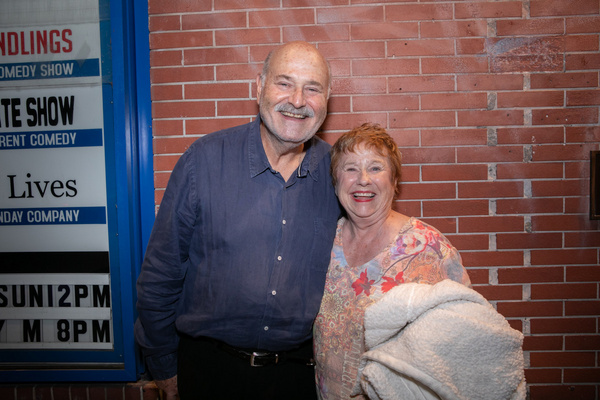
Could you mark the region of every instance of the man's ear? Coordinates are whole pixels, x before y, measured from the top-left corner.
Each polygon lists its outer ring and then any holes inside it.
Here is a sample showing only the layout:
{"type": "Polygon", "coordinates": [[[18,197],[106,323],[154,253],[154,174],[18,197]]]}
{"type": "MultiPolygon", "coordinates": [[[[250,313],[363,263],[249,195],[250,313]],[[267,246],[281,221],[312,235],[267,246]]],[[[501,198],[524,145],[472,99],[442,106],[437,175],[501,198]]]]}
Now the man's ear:
{"type": "Polygon", "coordinates": [[[262,89],[261,75],[259,73],[256,78],[257,89],[257,103],[260,103],[260,96],[262,89]]]}

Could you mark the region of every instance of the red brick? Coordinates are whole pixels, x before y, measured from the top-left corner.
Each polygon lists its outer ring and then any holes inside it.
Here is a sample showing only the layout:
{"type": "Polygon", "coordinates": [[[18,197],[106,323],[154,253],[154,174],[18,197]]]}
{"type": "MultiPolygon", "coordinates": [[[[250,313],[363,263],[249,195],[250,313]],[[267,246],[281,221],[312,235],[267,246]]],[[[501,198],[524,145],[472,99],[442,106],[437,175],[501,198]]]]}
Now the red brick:
{"type": "Polygon", "coordinates": [[[420,4],[386,5],[386,21],[398,21],[423,20],[427,21],[444,20],[451,20],[453,16],[452,4],[446,4],[439,3],[435,4],[420,4]]]}
{"type": "Polygon", "coordinates": [[[189,47],[200,47],[212,45],[212,35],[210,32],[196,31],[188,31],[184,32],[174,32],[152,33],[150,35],[150,49],[184,48],[189,47]]]}
{"type": "Polygon", "coordinates": [[[454,162],[454,150],[451,148],[432,148],[401,148],[402,160],[403,164],[407,165],[410,164],[424,164],[443,163],[445,164],[454,162]]]}
{"type": "Polygon", "coordinates": [[[532,250],[531,255],[531,259],[532,265],[560,265],[567,264],[565,265],[582,264],[596,264],[598,260],[597,257],[597,249],[565,249],[551,250],[547,249],[545,250],[532,250]]]}
{"type": "Polygon", "coordinates": [[[530,82],[531,89],[570,88],[568,89],[590,87],[598,87],[598,74],[589,72],[572,72],[570,73],[555,73],[533,74],[531,75],[530,82]]]}
{"type": "Polygon", "coordinates": [[[421,22],[421,37],[426,38],[445,38],[454,37],[461,38],[474,36],[487,37],[487,25],[485,20],[473,20],[471,21],[425,21],[421,22]]]}
{"type": "Polygon", "coordinates": [[[462,252],[461,255],[465,266],[474,267],[508,266],[516,266],[523,265],[523,253],[519,251],[490,251],[474,252],[469,251],[467,252],[462,252]]]}
{"type": "MultiPolygon", "coordinates": [[[[469,146],[483,145],[487,145],[487,131],[484,129],[475,129],[464,128],[460,129],[425,129],[421,130],[421,146],[452,146],[471,145],[469,146]]],[[[475,168],[475,166],[469,164],[469,168],[475,168]]]]}
{"type": "MultiPolygon", "coordinates": [[[[450,241],[454,247],[456,247],[459,251],[464,250],[489,250],[489,236],[485,234],[479,235],[471,234],[466,235],[447,235],[447,237],[450,241]]],[[[488,283],[488,273],[485,269],[485,281],[477,283],[488,283]]],[[[473,271],[469,270],[469,276],[471,277],[473,271]]]]}
{"type": "Polygon", "coordinates": [[[183,58],[183,50],[173,50],[169,51],[150,51],[150,64],[152,68],[156,67],[165,66],[180,66],[182,62],[183,58]]]}
{"type": "Polygon", "coordinates": [[[235,46],[241,44],[251,45],[252,44],[259,44],[273,42],[280,42],[280,29],[276,27],[271,28],[267,27],[265,28],[233,29],[231,30],[218,30],[214,32],[214,41],[217,46],[235,46]]]}
{"type": "Polygon", "coordinates": [[[187,135],[193,135],[208,134],[220,130],[244,124],[250,122],[251,118],[209,118],[207,119],[201,119],[187,120],[185,123],[187,135]]]}
{"type": "Polygon", "coordinates": [[[596,395],[596,389],[595,385],[570,385],[558,385],[538,386],[534,385],[529,387],[529,400],[563,400],[567,399],[574,400],[585,400],[594,399],[596,395]]]}
{"type": "Polygon", "coordinates": [[[531,284],[531,299],[592,299],[596,297],[596,285],[592,283],[546,283],[542,284],[531,284]]]}
{"type": "Polygon", "coordinates": [[[454,55],[454,42],[450,39],[424,39],[420,40],[414,39],[409,40],[393,41],[388,42],[388,56],[393,57],[422,56],[435,56],[437,57],[445,55],[447,56],[454,55]]]}
{"type": "Polygon", "coordinates": [[[537,317],[562,316],[562,302],[556,301],[537,302],[525,301],[523,302],[498,302],[497,307],[497,311],[504,316],[508,318],[515,317],[537,317]]]}
{"type": "MultiPolygon", "coordinates": [[[[558,198],[550,198],[546,199],[514,199],[506,200],[500,199],[496,200],[496,214],[533,214],[537,213],[541,214],[550,213],[561,213],[563,209],[563,200],[558,198]]],[[[538,229],[541,230],[548,230],[546,229],[538,229]]]]}
{"type": "Polygon", "coordinates": [[[522,110],[510,110],[497,110],[475,111],[461,111],[457,112],[458,124],[460,126],[489,126],[518,125],[522,125],[524,121],[524,114],[522,110]]]}
{"type": "MultiPolygon", "coordinates": [[[[460,73],[469,73],[488,72],[488,61],[480,57],[461,56],[459,57],[445,57],[425,58],[421,59],[422,71],[425,74],[437,74],[460,73]]],[[[485,108],[485,104],[484,106],[478,108],[485,108]]]]}
{"type": "Polygon", "coordinates": [[[183,121],[179,120],[154,120],[152,124],[152,132],[154,136],[166,136],[183,135],[183,121]]]}
{"type": "Polygon", "coordinates": [[[417,22],[398,23],[394,22],[388,23],[371,23],[351,24],[351,40],[355,40],[398,39],[419,38],[419,26],[417,22]]]}
{"type": "Polygon", "coordinates": [[[34,399],[34,395],[33,391],[34,391],[33,387],[29,385],[26,386],[16,387],[16,396],[15,398],[19,400],[32,400],[34,399]]]}
{"type": "Polygon", "coordinates": [[[529,199],[500,199],[496,200],[496,214],[524,214],[547,213],[561,213],[563,209],[563,199],[558,198],[532,199],[528,198],[529,199]]]}
{"type": "Polygon", "coordinates": [[[449,183],[419,183],[415,184],[403,184],[401,187],[401,192],[400,199],[404,200],[425,199],[434,199],[455,198],[455,189],[453,184],[449,183]]]}
{"type": "Polygon", "coordinates": [[[334,93],[339,94],[371,94],[376,93],[383,94],[386,90],[386,83],[384,78],[376,78],[356,79],[336,79],[333,88],[334,93]]]}
{"type": "Polygon", "coordinates": [[[152,114],[153,118],[179,118],[202,117],[215,117],[215,104],[211,101],[178,101],[176,102],[154,102],[152,108],[152,114]]]}
{"type": "Polygon", "coordinates": [[[588,162],[584,160],[580,161],[566,162],[565,165],[565,178],[570,179],[572,178],[587,179],[590,177],[590,170],[588,162]]]}
{"type": "Polygon", "coordinates": [[[567,232],[564,234],[565,240],[565,247],[596,247],[600,246],[600,232],[567,232]]]}
{"type": "MultiPolygon", "coordinates": [[[[570,35],[565,37],[565,50],[567,53],[574,52],[591,52],[598,51],[600,47],[598,39],[599,39],[599,35],[570,35]]],[[[577,62],[577,55],[573,54],[567,54],[567,67],[572,62],[577,62]]],[[[583,69],[589,69],[590,65],[586,64],[583,69]]],[[[591,53],[590,56],[594,56],[591,53]]],[[[571,67],[566,69],[572,69],[571,67]]]]}
{"type": "Polygon", "coordinates": [[[543,248],[554,248],[562,246],[562,235],[559,233],[498,233],[496,241],[498,249],[520,249],[543,248]]]}
{"type": "Polygon", "coordinates": [[[522,300],[522,287],[519,285],[486,285],[480,286],[475,284],[472,288],[482,295],[489,301],[502,300],[522,300]]]}
{"type": "Polygon", "coordinates": [[[449,201],[423,201],[423,215],[428,217],[435,216],[452,216],[475,215],[487,215],[489,208],[487,200],[475,200],[471,201],[457,200],[453,200],[449,201]]]}
{"type": "Polygon", "coordinates": [[[553,125],[576,124],[594,124],[598,123],[598,108],[586,108],[551,109],[541,109],[543,110],[536,109],[532,110],[532,121],[534,125],[553,125]]]}
{"type": "Polygon", "coordinates": [[[172,171],[176,163],[180,156],[178,155],[155,155],[153,158],[154,169],[155,173],[168,171],[167,172],[172,171]]]}
{"type": "Polygon", "coordinates": [[[600,349],[600,335],[595,334],[591,335],[573,335],[565,336],[565,350],[596,350],[600,349]]]}
{"type": "Polygon", "coordinates": [[[178,13],[184,13],[197,12],[210,11],[212,5],[204,2],[199,2],[195,0],[179,0],[175,2],[166,2],[159,0],[148,0],[148,10],[149,14],[178,13]]]}
{"type": "Polygon", "coordinates": [[[561,127],[524,127],[520,128],[498,128],[497,131],[498,144],[530,144],[553,143],[563,143],[564,139],[564,129],[561,127]]]}
{"type": "Polygon", "coordinates": [[[185,137],[183,138],[155,139],[153,142],[153,147],[157,153],[168,153],[181,154],[198,138],[194,137],[185,137]]]}
{"type": "Polygon", "coordinates": [[[277,8],[281,6],[279,0],[245,0],[243,3],[238,0],[219,0],[214,6],[216,10],[228,10],[243,9],[266,8],[277,8]]]}
{"type": "Polygon", "coordinates": [[[583,316],[587,315],[589,316],[596,315],[600,315],[600,301],[565,301],[565,315],[570,316],[583,316]]]}
{"type": "Polygon", "coordinates": [[[600,90],[596,89],[597,90],[577,90],[567,91],[567,106],[581,106],[600,105],[600,90]]]}
{"type": "Polygon", "coordinates": [[[485,40],[482,38],[468,38],[466,39],[456,39],[456,51],[458,55],[469,54],[485,54],[485,40]]]}
{"type": "Polygon", "coordinates": [[[456,218],[451,218],[447,217],[445,218],[423,218],[422,220],[427,223],[433,226],[445,235],[455,233],[457,232],[457,223],[456,218]]]}
{"type": "Polygon", "coordinates": [[[523,197],[523,183],[518,181],[497,181],[495,182],[460,182],[457,184],[458,188],[458,198],[488,198],[517,197],[523,197]]]}
{"type": "Polygon", "coordinates": [[[459,217],[459,232],[463,233],[470,232],[489,232],[493,233],[500,232],[514,232],[523,231],[524,227],[523,216],[484,216],[482,217],[459,217]]]}
{"type": "Polygon", "coordinates": [[[420,202],[416,201],[395,201],[392,205],[392,209],[398,212],[406,215],[421,218],[421,209],[420,202]]]}
{"type": "Polygon", "coordinates": [[[591,282],[600,281],[600,267],[596,266],[567,266],[567,282],[591,282]]]}
{"type": "Polygon", "coordinates": [[[522,19],[496,20],[496,32],[497,36],[530,35],[545,35],[552,34],[561,35],[564,31],[564,20],[561,18],[549,18],[545,19],[522,19]]]}
{"type": "Polygon", "coordinates": [[[532,181],[532,194],[534,197],[555,196],[584,196],[588,193],[589,181],[579,180],[548,180],[544,181],[532,181]]]}
{"type": "Polygon", "coordinates": [[[285,43],[299,40],[313,42],[317,42],[338,41],[347,40],[350,35],[350,28],[346,25],[316,25],[312,26],[296,26],[292,27],[286,26],[282,28],[283,36],[283,42],[285,43]]]}
{"type": "MultiPolygon", "coordinates": [[[[351,113],[329,114],[322,128],[323,131],[336,130],[349,130],[366,122],[377,123],[385,127],[387,123],[387,114],[383,113],[375,113],[371,112],[367,113],[361,113],[355,112],[351,113]]],[[[339,133],[337,137],[339,137],[339,133]]]]}
{"type": "Polygon", "coordinates": [[[564,161],[571,160],[575,161],[584,160],[589,160],[589,152],[596,147],[592,144],[579,144],[553,145],[547,144],[545,145],[539,145],[533,146],[533,161],[564,161]]]}
{"type": "Polygon", "coordinates": [[[249,27],[264,27],[298,25],[313,25],[315,22],[314,11],[310,9],[280,9],[282,10],[252,11],[248,12],[248,21],[249,27]]]}
{"type": "MultiPolygon", "coordinates": [[[[426,110],[437,110],[448,109],[452,110],[465,109],[479,109],[487,107],[487,95],[484,93],[442,93],[440,94],[425,94],[421,95],[421,109],[426,110]]],[[[436,57],[435,61],[440,61],[436,57]]]]}
{"type": "Polygon", "coordinates": [[[77,384],[79,385],[74,385],[70,387],[70,400],[87,400],[87,388],[84,386],[77,384]]]}
{"type": "Polygon", "coordinates": [[[157,85],[151,87],[151,94],[153,101],[162,100],[179,100],[183,99],[183,89],[182,85],[164,85],[156,86],[157,85]]]}
{"type": "MultiPolygon", "coordinates": [[[[465,165],[461,164],[457,165],[422,165],[422,181],[452,181],[475,180],[486,180],[488,172],[486,165],[479,165],[475,164],[471,165],[465,165]]],[[[487,213],[487,200],[486,202],[486,215],[487,213]]]]}
{"type": "Polygon", "coordinates": [[[496,176],[498,180],[507,179],[551,179],[549,178],[559,179],[563,177],[563,164],[555,163],[509,163],[505,164],[498,164],[496,170],[496,176]]]}
{"type": "Polygon", "coordinates": [[[475,285],[479,285],[488,284],[489,282],[489,271],[488,269],[484,269],[468,268],[468,274],[472,284],[475,285]]]}
{"type": "Polygon", "coordinates": [[[429,128],[434,127],[451,126],[455,126],[455,113],[451,111],[415,112],[408,111],[402,112],[390,113],[390,127],[395,128],[417,128],[424,127],[429,128]]]}
{"type": "MultiPolygon", "coordinates": [[[[189,49],[184,51],[184,65],[201,65],[203,66],[211,64],[238,63],[248,63],[248,49],[244,45],[239,47],[224,47],[200,49],[189,49]]],[[[239,31],[235,31],[240,35],[239,31]]]]}
{"type": "Polygon", "coordinates": [[[517,17],[521,17],[522,13],[522,6],[520,1],[507,1],[502,3],[494,2],[459,3],[455,4],[455,17],[459,19],[468,18],[496,18],[517,17]]]}
{"type": "Polygon", "coordinates": [[[416,59],[375,59],[371,60],[352,60],[352,67],[353,77],[365,75],[369,76],[388,75],[394,75],[403,74],[401,75],[415,74],[419,74],[419,61],[416,59]]]}
{"type": "Polygon", "coordinates": [[[151,79],[154,84],[165,83],[185,82],[206,81],[210,81],[214,80],[214,72],[213,68],[205,67],[179,67],[175,68],[169,68],[151,69],[151,79]]]}
{"type": "Polygon", "coordinates": [[[152,32],[158,31],[177,30],[181,30],[181,20],[179,15],[163,15],[159,16],[150,16],[149,21],[149,31],[152,32]]]}
{"type": "Polygon", "coordinates": [[[561,369],[542,369],[537,368],[533,369],[525,369],[525,378],[528,385],[539,383],[558,383],[562,382],[562,374],[561,369]]]}
{"type": "Polygon", "coordinates": [[[562,37],[530,37],[490,38],[486,39],[486,47],[490,56],[490,68],[491,72],[526,72],[559,71],[563,71],[564,55],[564,42],[562,37]],[[539,57],[539,54],[544,54],[544,57],[539,57]]]}
{"type": "Polygon", "coordinates": [[[566,18],[566,34],[583,33],[598,33],[598,26],[600,26],[600,16],[580,16],[576,17],[570,17],[566,18]]]}
{"type": "Polygon", "coordinates": [[[538,352],[530,352],[530,363],[531,367],[573,367],[594,366],[594,353],[590,352],[548,352],[544,353],[538,352]]]}
{"type": "Polygon", "coordinates": [[[353,110],[361,112],[364,111],[386,111],[409,110],[417,110],[419,107],[419,98],[415,95],[396,95],[392,94],[388,95],[382,94],[384,95],[364,96],[357,96],[353,97],[353,110]]]}
{"type": "Polygon", "coordinates": [[[218,101],[217,106],[217,116],[221,117],[225,116],[229,116],[233,117],[238,115],[242,115],[253,116],[258,114],[258,106],[255,100],[234,100],[230,101],[218,101]]]}
{"type": "Polygon", "coordinates": [[[457,159],[459,163],[502,162],[522,162],[523,158],[523,148],[519,146],[486,146],[484,147],[481,146],[477,147],[461,147],[457,148],[457,159]]]}
{"type": "MultiPolygon", "coordinates": [[[[596,333],[596,323],[595,318],[532,318],[530,324],[532,334],[546,334],[550,333],[554,334],[559,333],[596,333]]],[[[553,367],[560,366],[557,364],[549,364],[537,365],[532,360],[531,366],[546,367],[553,367]]],[[[556,356],[563,357],[571,357],[566,353],[556,353],[556,356]]],[[[544,355],[538,354],[539,357],[546,358],[552,358],[552,355],[548,354],[544,355]]],[[[564,366],[577,366],[574,364],[564,364],[564,366]]],[[[569,353],[572,355],[575,353],[569,353]]]]}
{"type": "Polygon", "coordinates": [[[523,346],[523,351],[548,350],[563,350],[563,336],[532,336],[528,335],[524,337],[523,346]]]}
{"type": "MultiPolygon", "coordinates": [[[[396,93],[400,92],[404,93],[409,92],[431,92],[450,91],[454,90],[454,79],[450,76],[417,76],[415,77],[390,77],[388,81],[390,93],[396,93]]],[[[448,126],[453,126],[453,124],[448,126]]]]}
{"type": "Polygon", "coordinates": [[[564,267],[519,267],[517,268],[502,268],[498,270],[498,281],[500,284],[521,283],[559,282],[563,282],[564,278],[564,267]]]}
{"type": "Polygon", "coordinates": [[[241,28],[246,27],[246,12],[238,12],[218,13],[210,12],[212,13],[197,14],[197,13],[181,15],[181,24],[183,30],[215,29],[232,28],[241,28]]]}
{"type": "Polygon", "coordinates": [[[523,76],[515,74],[504,75],[492,74],[469,74],[467,75],[459,75],[457,78],[457,88],[461,91],[477,91],[500,90],[523,90],[523,76]]]}
{"type": "Polygon", "coordinates": [[[344,42],[342,43],[323,43],[319,45],[319,49],[328,60],[338,59],[369,58],[381,58],[385,57],[385,45],[381,42],[344,42]]]}
{"type": "Polygon", "coordinates": [[[589,214],[589,199],[586,195],[582,197],[572,197],[564,199],[565,205],[565,213],[571,214],[574,213],[581,214],[586,213],[584,214],[589,214]]]}
{"type": "Polygon", "coordinates": [[[212,99],[235,98],[243,98],[249,96],[249,83],[218,83],[216,84],[210,83],[204,84],[185,84],[185,99],[212,99]]]}
{"type": "Polygon", "coordinates": [[[524,92],[502,92],[497,94],[497,104],[498,108],[529,107],[560,107],[564,105],[564,93],[560,91],[528,91],[524,92]]]}
{"type": "Polygon", "coordinates": [[[384,20],[383,6],[365,6],[363,7],[346,7],[324,8],[319,8],[316,10],[317,14],[317,24],[343,23],[368,22],[379,22],[384,20]]]}
{"type": "Polygon", "coordinates": [[[88,395],[87,400],[105,400],[106,398],[106,391],[105,387],[99,386],[91,386],[89,387],[88,388],[88,395]]]}
{"type": "MultiPolygon", "coordinates": [[[[403,129],[389,129],[388,133],[394,140],[402,151],[403,147],[408,146],[417,146],[419,143],[419,130],[403,129]]],[[[403,172],[405,169],[403,166],[403,172]]]]}
{"type": "Polygon", "coordinates": [[[535,231],[575,231],[598,230],[600,226],[597,221],[590,221],[588,215],[534,215],[532,218],[532,226],[535,231]]]}
{"type": "Polygon", "coordinates": [[[596,382],[600,376],[600,368],[569,368],[564,370],[564,383],[581,383],[596,382]]]}
{"type": "Polygon", "coordinates": [[[572,0],[568,2],[565,2],[561,0],[531,0],[530,5],[530,13],[531,17],[558,16],[576,15],[595,14],[599,14],[599,5],[597,1],[593,0],[572,0]]]}

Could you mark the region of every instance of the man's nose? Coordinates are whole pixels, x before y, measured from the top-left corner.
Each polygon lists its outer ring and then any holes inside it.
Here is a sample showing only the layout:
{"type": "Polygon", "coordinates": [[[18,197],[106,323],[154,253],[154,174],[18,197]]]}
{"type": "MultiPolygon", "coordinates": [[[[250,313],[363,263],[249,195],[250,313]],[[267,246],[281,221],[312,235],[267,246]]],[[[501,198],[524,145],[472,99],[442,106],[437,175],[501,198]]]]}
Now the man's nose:
{"type": "Polygon", "coordinates": [[[296,108],[300,108],[306,105],[303,90],[302,88],[297,88],[293,90],[293,91],[290,95],[289,102],[296,108]]]}

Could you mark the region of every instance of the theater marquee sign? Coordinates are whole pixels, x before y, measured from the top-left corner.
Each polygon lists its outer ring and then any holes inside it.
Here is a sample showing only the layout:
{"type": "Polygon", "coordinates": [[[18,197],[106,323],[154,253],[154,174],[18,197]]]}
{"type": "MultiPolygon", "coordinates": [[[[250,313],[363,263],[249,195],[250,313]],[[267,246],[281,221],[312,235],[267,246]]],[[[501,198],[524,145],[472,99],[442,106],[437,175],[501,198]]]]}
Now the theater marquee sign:
{"type": "Polygon", "coordinates": [[[110,276],[105,134],[105,116],[101,70],[102,52],[98,1],[78,1],[75,13],[73,1],[43,1],[3,0],[0,9],[3,20],[0,28],[0,350],[34,350],[57,349],[101,350],[112,349],[114,345],[110,276]]]}

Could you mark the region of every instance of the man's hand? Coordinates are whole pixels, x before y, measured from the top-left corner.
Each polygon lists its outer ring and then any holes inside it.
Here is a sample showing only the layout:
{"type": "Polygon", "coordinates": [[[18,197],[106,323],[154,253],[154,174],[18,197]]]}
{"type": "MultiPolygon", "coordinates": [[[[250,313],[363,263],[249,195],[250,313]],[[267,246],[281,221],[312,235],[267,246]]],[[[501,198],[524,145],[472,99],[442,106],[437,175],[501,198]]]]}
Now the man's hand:
{"type": "Polygon", "coordinates": [[[173,377],[165,380],[155,380],[155,383],[159,389],[163,392],[161,398],[163,400],[178,400],[177,379],[177,374],[173,377]]]}

